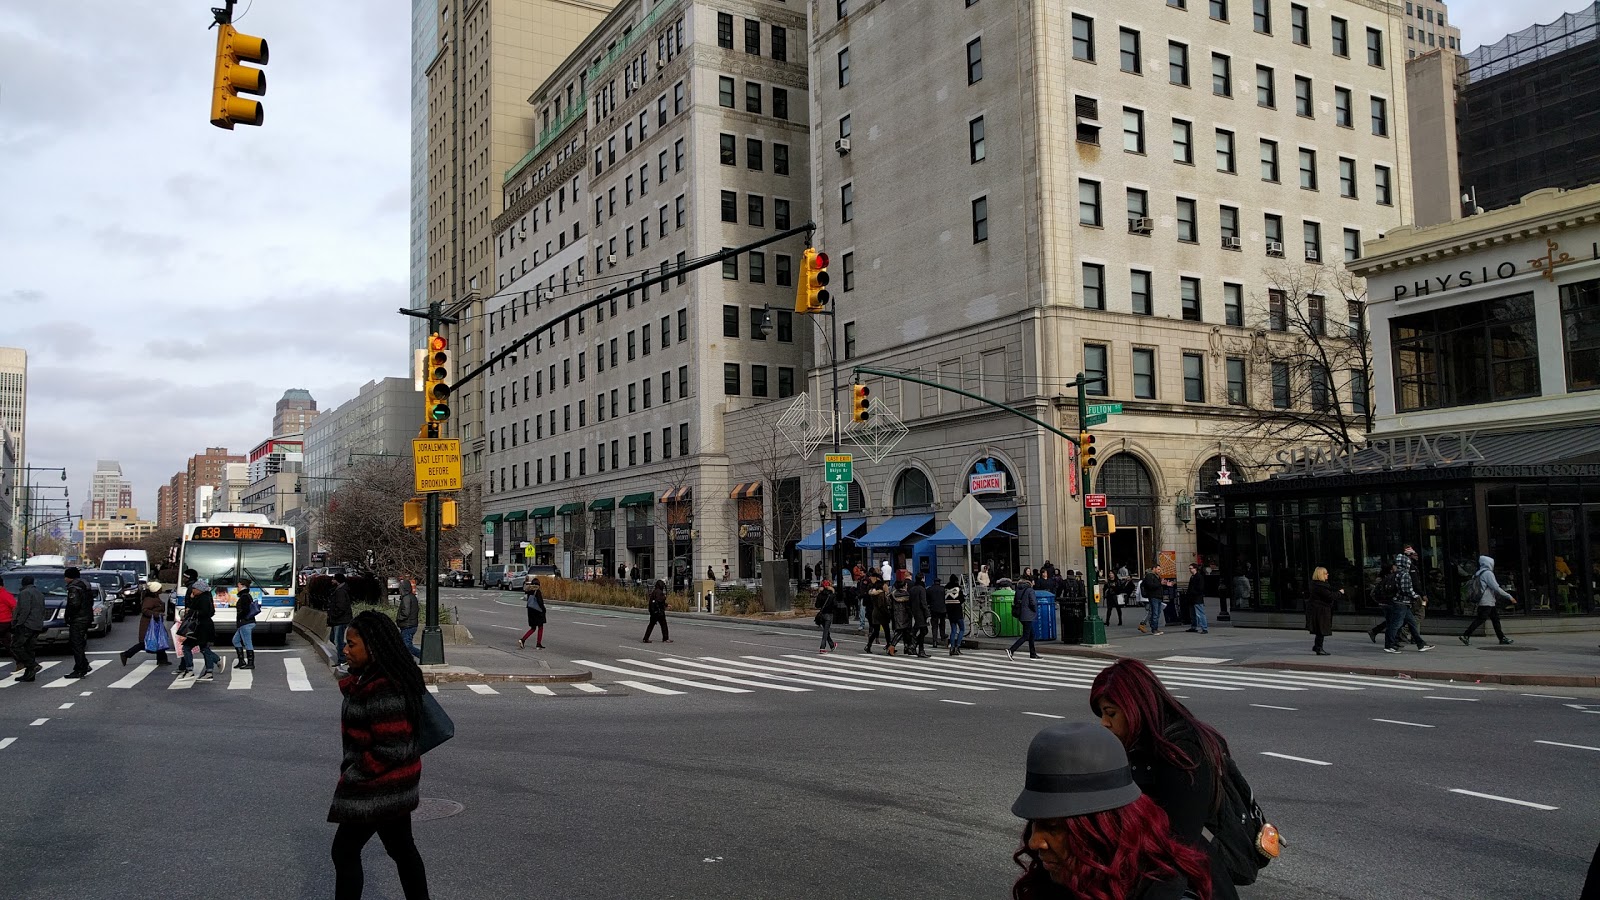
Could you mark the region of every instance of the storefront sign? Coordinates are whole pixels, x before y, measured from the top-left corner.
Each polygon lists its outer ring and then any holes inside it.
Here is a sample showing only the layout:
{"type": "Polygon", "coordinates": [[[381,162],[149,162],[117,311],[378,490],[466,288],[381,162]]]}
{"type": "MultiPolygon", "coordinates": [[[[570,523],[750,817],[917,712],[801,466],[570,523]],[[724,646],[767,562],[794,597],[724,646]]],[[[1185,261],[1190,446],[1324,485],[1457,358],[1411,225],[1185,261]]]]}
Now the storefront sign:
{"type": "Polygon", "coordinates": [[[986,472],[969,475],[969,494],[1000,493],[1006,493],[1006,475],[1002,472],[986,472]]]}
{"type": "Polygon", "coordinates": [[[1273,477],[1278,479],[1358,474],[1389,471],[1446,467],[1485,461],[1485,457],[1472,443],[1478,432],[1461,431],[1441,434],[1372,439],[1361,445],[1351,444],[1341,447],[1306,447],[1279,451],[1275,457],[1281,469],[1273,477]]]}
{"type": "MultiPolygon", "coordinates": [[[[1506,280],[1528,271],[1536,272],[1553,282],[1555,268],[1582,261],[1577,257],[1562,251],[1558,242],[1547,238],[1543,255],[1525,260],[1526,270],[1516,261],[1507,260],[1493,265],[1482,265],[1476,270],[1464,269],[1459,272],[1395,285],[1393,299],[1399,301],[1419,298],[1452,290],[1470,287],[1496,280],[1506,280]]],[[[1600,242],[1591,242],[1589,260],[1600,260],[1600,242]]]]}
{"type": "Polygon", "coordinates": [[[763,534],[763,525],[759,522],[740,523],[738,530],[740,539],[752,543],[758,543],[762,540],[763,534]]]}

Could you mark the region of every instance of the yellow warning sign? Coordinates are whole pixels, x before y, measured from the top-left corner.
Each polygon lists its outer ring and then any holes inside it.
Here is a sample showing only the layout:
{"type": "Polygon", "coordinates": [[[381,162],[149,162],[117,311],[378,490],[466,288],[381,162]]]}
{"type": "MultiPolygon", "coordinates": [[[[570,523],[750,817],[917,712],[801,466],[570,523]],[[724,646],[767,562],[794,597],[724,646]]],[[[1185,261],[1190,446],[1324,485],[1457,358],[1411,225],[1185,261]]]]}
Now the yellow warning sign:
{"type": "Polygon", "coordinates": [[[461,460],[459,440],[419,439],[412,441],[415,473],[415,490],[420,493],[458,491],[461,487],[461,460]]]}

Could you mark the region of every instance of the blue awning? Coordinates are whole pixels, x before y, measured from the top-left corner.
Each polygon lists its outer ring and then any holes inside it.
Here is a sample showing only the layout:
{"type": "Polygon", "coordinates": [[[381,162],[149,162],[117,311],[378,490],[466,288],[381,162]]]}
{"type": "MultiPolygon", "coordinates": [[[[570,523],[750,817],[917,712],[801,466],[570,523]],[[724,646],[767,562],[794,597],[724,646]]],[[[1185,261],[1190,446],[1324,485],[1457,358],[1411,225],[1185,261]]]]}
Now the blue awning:
{"type": "MultiPolygon", "coordinates": [[[[978,533],[973,542],[979,541],[995,532],[1008,537],[1016,537],[1015,529],[1016,511],[1012,510],[993,511],[992,518],[978,533]]],[[[927,540],[927,543],[944,546],[961,546],[969,543],[954,523],[949,523],[927,540]]]]}
{"type": "Polygon", "coordinates": [[[919,539],[926,536],[925,531],[931,527],[934,519],[933,514],[919,514],[893,516],[854,542],[859,546],[877,548],[892,548],[911,542],[913,536],[919,539]]]}
{"type": "MultiPolygon", "coordinates": [[[[830,521],[827,525],[810,534],[796,545],[799,550],[818,551],[826,549],[832,549],[838,542],[834,532],[834,523],[830,521]]],[[[867,520],[863,518],[845,518],[841,522],[845,539],[849,539],[856,533],[866,526],[867,520]]]]}

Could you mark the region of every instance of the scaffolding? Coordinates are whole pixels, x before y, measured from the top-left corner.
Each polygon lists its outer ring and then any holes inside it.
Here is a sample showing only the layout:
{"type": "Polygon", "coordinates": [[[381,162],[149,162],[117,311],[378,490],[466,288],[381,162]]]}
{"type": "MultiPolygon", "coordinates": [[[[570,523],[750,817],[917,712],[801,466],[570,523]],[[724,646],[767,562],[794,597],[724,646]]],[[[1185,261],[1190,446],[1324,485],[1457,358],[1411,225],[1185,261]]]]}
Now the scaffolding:
{"type": "Polygon", "coordinates": [[[1533,26],[1507,36],[1496,43],[1482,46],[1465,55],[1468,66],[1468,82],[1475,82],[1507,72],[1519,67],[1565,51],[1600,38],[1600,0],[1582,10],[1566,14],[1551,24],[1533,26]]]}

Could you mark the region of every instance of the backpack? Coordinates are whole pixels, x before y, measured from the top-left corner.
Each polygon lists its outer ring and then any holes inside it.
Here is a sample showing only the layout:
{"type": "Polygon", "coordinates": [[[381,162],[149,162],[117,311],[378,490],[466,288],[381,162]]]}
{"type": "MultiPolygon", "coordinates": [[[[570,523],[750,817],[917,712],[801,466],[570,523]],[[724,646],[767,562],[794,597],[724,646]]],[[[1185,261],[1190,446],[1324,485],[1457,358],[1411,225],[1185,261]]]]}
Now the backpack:
{"type": "Polygon", "coordinates": [[[1278,856],[1280,846],[1285,846],[1259,806],[1248,783],[1230,755],[1225,758],[1226,767],[1222,777],[1217,809],[1205,826],[1211,833],[1222,860],[1235,885],[1249,885],[1255,882],[1261,869],[1278,856]]]}

